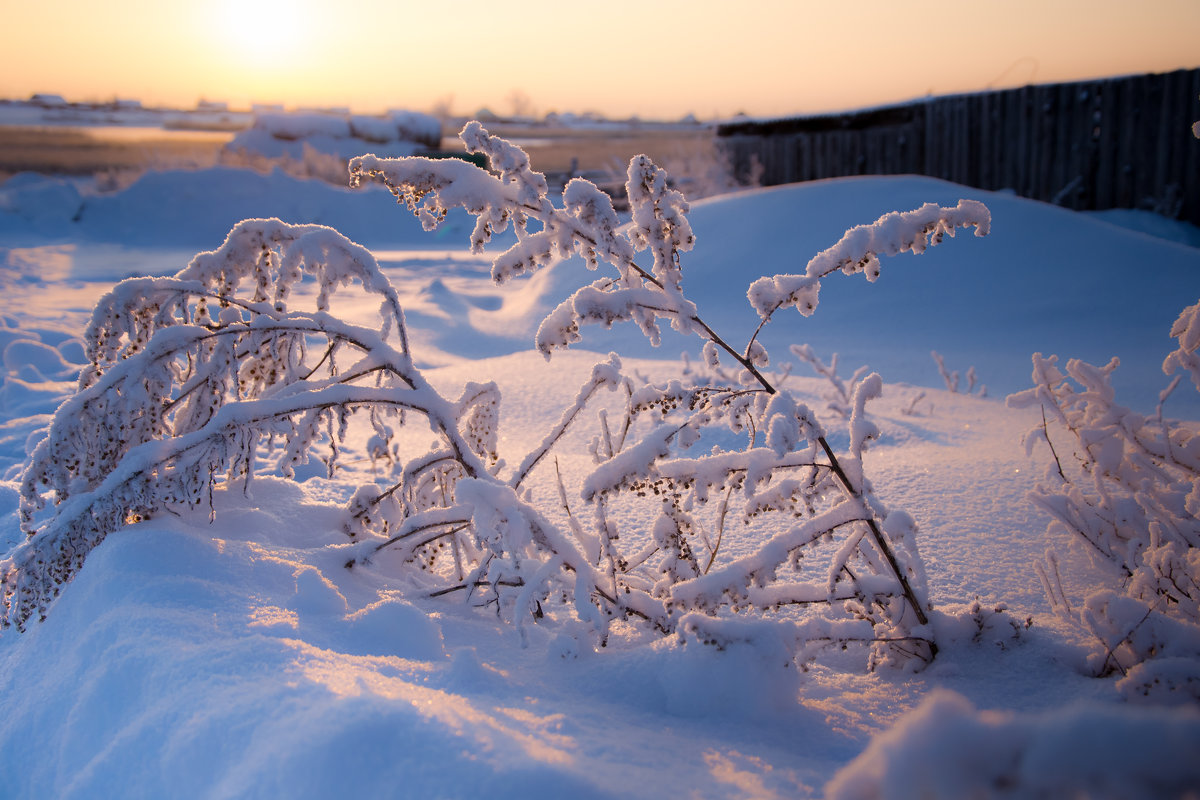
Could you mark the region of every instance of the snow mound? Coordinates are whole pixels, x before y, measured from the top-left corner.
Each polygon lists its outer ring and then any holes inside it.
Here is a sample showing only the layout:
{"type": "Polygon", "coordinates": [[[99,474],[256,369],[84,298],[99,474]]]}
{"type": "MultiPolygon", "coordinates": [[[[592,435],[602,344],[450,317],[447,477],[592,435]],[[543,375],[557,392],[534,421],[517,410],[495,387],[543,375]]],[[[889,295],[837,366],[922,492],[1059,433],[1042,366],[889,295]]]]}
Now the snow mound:
{"type": "Polygon", "coordinates": [[[864,753],[840,771],[825,789],[828,800],[926,800],[1005,797],[1048,798],[1073,797],[1139,799],[1191,797],[1200,785],[1200,713],[1195,708],[1178,711],[1111,705],[1087,705],[1044,713],[1017,714],[1001,711],[978,711],[962,696],[947,690],[936,690],[890,730],[876,738],[864,753]]]}

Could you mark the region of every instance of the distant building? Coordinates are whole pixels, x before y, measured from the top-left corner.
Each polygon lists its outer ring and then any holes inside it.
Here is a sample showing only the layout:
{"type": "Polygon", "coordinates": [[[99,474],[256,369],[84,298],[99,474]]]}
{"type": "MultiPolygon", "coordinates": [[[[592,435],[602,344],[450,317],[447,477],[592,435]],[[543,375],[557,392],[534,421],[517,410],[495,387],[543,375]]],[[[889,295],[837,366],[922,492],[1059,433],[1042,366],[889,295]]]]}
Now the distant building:
{"type": "Polygon", "coordinates": [[[57,94],[39,93],[35,93],[31,97],[29,102],[34,105],[49,108],[57,108],[66,107],[68,104],[62,96],[57,94]]]}

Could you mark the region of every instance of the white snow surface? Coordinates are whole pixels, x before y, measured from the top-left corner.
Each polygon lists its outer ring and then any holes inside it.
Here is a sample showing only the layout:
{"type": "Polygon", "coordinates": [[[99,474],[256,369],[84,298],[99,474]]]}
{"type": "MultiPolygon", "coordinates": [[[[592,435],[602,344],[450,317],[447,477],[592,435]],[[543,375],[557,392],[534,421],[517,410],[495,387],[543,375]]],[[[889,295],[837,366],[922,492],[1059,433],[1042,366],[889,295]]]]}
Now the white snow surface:
{"type": "MultiPolygon", "coordinates": [[[[942,652],[918,674],[863,673],[861,658],[825,659],[804,673],[749,645],[718,651],[693,643],[632,637],[595,652],[531,624],[524,647],[513,626],[455,600],[407,596],[389,581],[386,559],[350,570],[337,506],[372,476],[365,458],[333,482],[299,470],[296,481],[267,478],[217,495],[215,512],[160,516],[116,532],[97,548],[40,625],[0,636],[0,797],[649,797],[1055,797],[1080,789],[1093,797],[1194,797],[1199,788],[1200,714],[1194,708],[1148,709],[1122,704],[1111,680],[1084,676],[1081,643],[1051,615],[1031,564],[1046,548],[1045,522],[1024,496],[1046,467],[1044,452],[1027,458],[1020,437],[1036,422],[1030,412],[1004,408],[1003,395],[1026,387],[1034,350],[1103,363],[1118,354],[1118,401],[1149,412],[1168,379],[1160,372],[1172,321],[1200,296],[1200,249],[1166,239],[1039,203],[919,177],[849,179],[754,191],[693,204],[690,220],[698,241],[682,262],[685,289],[712,327],[743,342],[758,322],[745,288],[760,276],[797,271],[850,228],[891,212],[979,199],[992,213],[989,237],[960,236],[919,256],[889,256],[876,283],[833,274],[811,319],[782,310],[763,339],[777,362],[787,361],[787,343],[807,343],[824,359],[838,351],[847,374],[862,363],[883,376],[883,396],[865,409],[881,436],[862,456],[879,499],[915,518],[942,652]],[[945,392],[930,353],[935,348],[953,370],[974,365],[991,398],[945,392]],[[974,628],[959,613],[978,598],[986,609],[1004,603],[1016,624],[974,628]]],[[[466,250],[471,220],[455,215],[429,234],[383,190],[341,190],[273,173],[219,169],[149,174],[120,194],[97,195],[85,184],[25,175],[0,187],[0,552],[19,541],[16,481],[25,455],[72,383],[83,356],[79,339],[94,301],[122,276],[174,273],[246,216],[330,224],[375,252],[405,307],[419,365],[447,397],[470,381],[497,381],[502,392],[501,455],[514,465],[535,446],[609,349],[640,372],[665,379],[679,375],[683,348],[696,360],[700,347],[671,338],[656,352],[630,326],[585,330],[582,344],[547,361],[531,347],[539,322],[570,291],[596,278],[576,259],[498,287],[489,280],[490,260],[466,250]]],[[[801,364],[787,380],[844,450],[850,438],[822,400],[829,384],[801,364]]],[[[1200,403],[1181,388],[1166,404],[1168,414],[1196,420],[1200,403]]],[[[1095,579],[1082,562],[1068,565],[1067,583],[1079,592],[1095,579]]],[[[583,458],[561,465],[569,476],[584,471],[583,458]]],[[[545,476],[531,491],[554,496],[545,476]]]]}

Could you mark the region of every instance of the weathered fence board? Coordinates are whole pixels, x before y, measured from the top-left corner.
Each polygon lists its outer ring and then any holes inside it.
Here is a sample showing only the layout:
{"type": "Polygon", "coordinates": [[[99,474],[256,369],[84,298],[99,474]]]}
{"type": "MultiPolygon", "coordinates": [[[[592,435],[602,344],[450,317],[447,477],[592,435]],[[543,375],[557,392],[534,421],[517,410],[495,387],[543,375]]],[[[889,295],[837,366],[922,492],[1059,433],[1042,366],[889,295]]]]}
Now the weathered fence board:
{"type": "Polygon", "coordinates": [[[756,122],[727,123],[718,127],[718,139],[740,178],[759,168],[766,185],[862,174],[923,174],[985,189],[1010,189],[1022,195],[1076,209],[1139,208],[1200,224],[1200,141],[1192,135],[1191,124],[1200,118],[1200,73],[1199,69],[1160,74],[1025,87],[1008,90],[930,99],[903,105],[841,114],[756,122]]]}

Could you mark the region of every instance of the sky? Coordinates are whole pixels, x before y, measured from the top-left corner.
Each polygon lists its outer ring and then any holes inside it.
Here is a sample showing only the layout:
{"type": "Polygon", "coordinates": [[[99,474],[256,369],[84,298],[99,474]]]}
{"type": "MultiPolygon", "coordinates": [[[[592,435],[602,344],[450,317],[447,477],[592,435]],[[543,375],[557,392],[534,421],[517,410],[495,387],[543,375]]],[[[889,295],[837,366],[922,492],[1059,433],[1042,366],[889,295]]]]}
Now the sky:
{"type": "Polygon", "coordinates": [[[965,91],[1200,67],[1200,1],[1185,0],[1003,0],[991,2],[761,0],[739,4],[709,0],[538,0],[433,2],[404,0],[47,0],[0,0],[0,97],[23,99],[36,92],[59,94],[72,101],[140,100],[145,104],[190,107],[202,99],[244,108],[255,101],[298,107],[337,106],[368,113],[396,107],[470,114],[484,107],[499,113],[598,112],[611,117],[647,118],[769,116],[842,110],[965,91]]]}

